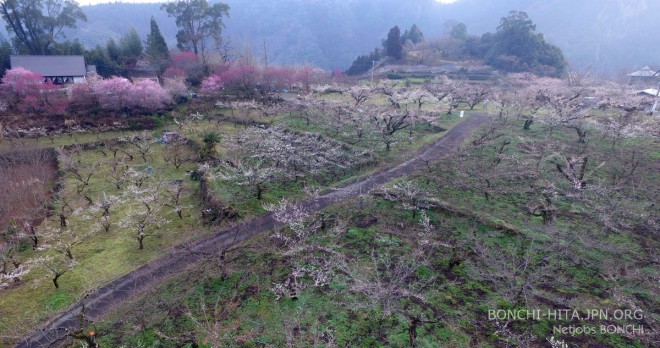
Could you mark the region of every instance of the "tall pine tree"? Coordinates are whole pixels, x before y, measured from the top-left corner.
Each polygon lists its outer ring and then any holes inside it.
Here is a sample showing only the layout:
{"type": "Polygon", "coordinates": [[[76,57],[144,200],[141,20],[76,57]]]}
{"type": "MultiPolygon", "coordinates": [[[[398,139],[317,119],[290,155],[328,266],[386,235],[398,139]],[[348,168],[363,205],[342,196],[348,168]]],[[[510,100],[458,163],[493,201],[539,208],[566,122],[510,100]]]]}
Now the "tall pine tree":
{"type": "MultiPolygon", "coordinates": [[[[407,32],[406,39],[411,41],[413,44],[417,44],[423,42],[424,38],[423,34],[416,24],[413,24],[410,30],[408,31],[407,32]]],[[[405,40],[401,40],[404,41],[405,43],[405,40]]]]}
{"type": "Polygon", "coordinates": [[[89,64],[95,65],[97,73],[103,77],[109,77],[113,76],[122,75],[123,72],[121,68],[116,62],[112,60],[100,45],[98,45],[93,49],[85,52],[85,61],[89,64]]]}
{"type": "Polygon", "coordinates": [[[106,45],[106,49],[108,57],[116,63],[118,63],[120,58],[121,54],[120,50],[114,39],[110,38],[107,43],[106,45]]]}
{"type": "Polygon", "coordinates": [[[385,42],[386,55],[393,58],[395,60],[400,60],[403,55],[403,45],[401,39],[401,35],[399,27],[395,26],[396,27],[391,28],[388,34],[387,40],[385,42]]]}
{"type": "Polygon", "coordinates": [[[4,76],[6,70],[10,69],[11,67],[10,61],[10,57],[12,53],[12,47],[10,43],[2,37],[0,35],[0,77],[4,76]]]}
{"type": "Polygon", "coordinates": [[[143,55],[144,49],[140,38],[135,29],[136,28],[131,28],[120,40],[119,44],[121,53],[121,59],[125,65],[132,65],[143,55]]]}
{"type": "Polygon", "coordinates": [[[153,64],[162,67],[169,58],[169,53],[167,45],[161,33],[158,25],[154,17],[152,15],[151,20],[151,28],[150,32],[147,37],[146,42],[146,53],[152,63],[153,64]]]}

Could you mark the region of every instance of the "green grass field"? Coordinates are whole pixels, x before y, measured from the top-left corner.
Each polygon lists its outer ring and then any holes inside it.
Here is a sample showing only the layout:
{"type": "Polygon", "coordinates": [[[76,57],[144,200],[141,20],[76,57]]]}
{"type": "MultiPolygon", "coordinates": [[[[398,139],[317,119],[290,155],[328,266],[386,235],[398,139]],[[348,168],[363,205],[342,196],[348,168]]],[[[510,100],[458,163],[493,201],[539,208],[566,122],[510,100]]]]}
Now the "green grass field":
{"type": "MultiPolygon", "coordinates": [[[[109,317],[90,325],[103,346],[146,347],[401,347],[457,347],[548,346],[551,336],[574,346],[652,346],[654,336],[599,333],[592,335],[564,335],[552,329],[559,325],[642,325],[651,328],[658,319],[657,264],[652,262],[657,243],[658,141],[645,134],[624,135],[615,143],[597,122],[585,124],[587,143],[579,143],[575,130],[543,121],[548,110],[540,110],[530,130],[524,130],[521,118],[493,119],[476,132],[451,156],[364,196],[327,208],[322,212],[230,248],[222,259],[212,257],[120,306],[109,317]],[[642,309],[644,318],[596,320],[490,320],[488,310],[553,309],[558,308],[615,310],[642,309]]],[[[77,264],[60,277],[60,289],[55,289],[44,267],[37,268],[18,283],[0,291],[0,345],[9,344],[98,287],[162,255],[173,246],[211,233],[200,215],[199,182],[190,177],[205,161],[216,177],[208,188],[224,204],[239,213],[235,219],[246,220],[265,214],[264,203],[305,199],[311,189],[328,189],[401,162],[457,124],[463,105],[447,116],[445,104],[424,104],[434,123],[419,122],[396,133],[389,152],[378,128],[367,123],[364,137],[356,138],[354,125],[335,116],[335,109],[315,106],[303,113],[296,109],[232,109],[209,105],[193,112],[185,106],[175,111],[177,120],[145,133],[155,140],[164,130],[177,131],[191,141],[183,150],[191,160],[177,169],[165,160],[176,148],[152,141],[145,161],[131,141],[116,148],[116,159],[111,148],[81,150],[73,155],[80,173],[92,172],[88,185],[78,194],[79,179],[63,168],[62,187],[44,224],[56,231],[64,202],[81,211],[68,217],[69,226],[89,234],[72,248],[77,264]],[[161,203],[168,201],[165,190],[181,181],[183,218],[164,204],[155,215],[166,222],[146,226],[144,249],[139,251],[135,228],[121,223],[145,208],[144,197],[123,194],[130,186],[143,193],[161,192],[161,203]],[[307,136],[321,148],[335,150],[350,160],[365,152],[367,160],[300,169],[290,165],[274,152],[258,152],[275,143],[295,155],[298,148],[313,151],[318,148],[294,142],[307,136]],[[278,175],[263,183],[262,199],[257,199],[256,186],[243,183],[241,178],[221,179],[220,170],[231,171],[239,162],[258,163],[256,158],[295,175],[278,175]],[[109,233],[98,227],[104,216],[93,206],[107,196],[122,198],[111,208],[109,233]],[[113,183],[124,169],[132,172],[118,190],[113,183]],[[204,142],[210,132],[217,134],[217,142],[209,150],[204,142]]],[[[0,152],[21,146],[63,146],[144,134],[137,132],[111,132],[17,141],[0,143],[0,152]]],[[[51,248],[34,251],[24,242],[19,256],[26,261],[42,256],[66,258],[51,248]]],[[[330,103],[353,104],[347,95],[329,94],[314,97],[330,103]]],[[[390,105],[382,94],[366,101],[369,107],[390,105]]],[[[473,112],[494,112],[480,103],[473,112]]],[[[234,223],[223,219],[213,229],[234,223]]],[[[47,237],[41,245],[55,245],[47,237]]]]}
{"type": "MultiPolygon", "coordinates": [[[[166,296],[156,299],[148,294],[118,309],[106,323],[96,325],[106,344],[176,347],[189,338],[201,347],[314,346],[409,347],[413,326],[417,347],[520,346],[547,346],[551,337],[575,346],[651,347],[652,336],[605,333],[574,335],[556,333],[554,327],[614,325],[648,325],[658,319],[653,277],[658,268],[645,262],[657,241],[636,227],[608,226],[607,210],[593,215],[596,205],[605,204],[599,192],[610,184],[612,169],[626,164],[626,157],[615,157],[607,138],[590,128],[588,173],[591,179],[583,192],[572,192],[552,161],[561,159],[545,156],[537,170],[534,155],[526,152],[524,144],[541,139],[569,154],[582,148],[571,130],[556,130],[551,137],[540,123],[525,132],[517,121],[497,128],[496,138],[476,147],[469,140],[455,156],[398,183],[410,181],[427,190],[424,196],[437,205],[416,210],[377,195],[354,200],[326,209],[322,215],[331,222],[326,230],[318,230],[295,248],[277,242],[274,234],[261,236],[229,250],[225,262],[210,261],[152,291],[166,296]],[[594,308],[611,312],[643,307],[644,319],[575,320],[540,318],[536,320],[504,321],[488,320],[489,310],[537,309],[543,313],[563,306],[583,311],[594,308]],[[551,225],[530,213],[528,205],[537,199],[530,186],[553,184],[559,193],[554,202],[556,215],[551,225]],[[280,292],[276,285],[285,285],[295,269],[303,272],[295,295],[280,292]],[[490,178],[497,187],[486,200],[483,191],[490,189],[475,170],[485,173],[503,170],[490,178]],[[315,279],[331,262],[338,266],[327,277],[326,281],[315,287],[315,279]],[[501,161],[494,166],[498,151],[505,139],[510,139],[501,161]],[[425,233],[421,211],[427,215],[431,229],[425,233]],[[409,273],[401,274],[407,265],[418,265],[409,273]],[[534,176],[517,178],[533,168],[534,176]],[[409,292],[419,297],[406,297],[409,292]]],[[[606,203],[645,210],[657,195],[658,179],[654,172],[657,160],[646,150],[633,182],[607,196],[623,200],[606,203]]],[[[634,137],[621,142],[616,153],[656,146],[652,138],[634,137]]],[[[481,132],[476,132],[473,139],[480,139],[481,132]]]]}

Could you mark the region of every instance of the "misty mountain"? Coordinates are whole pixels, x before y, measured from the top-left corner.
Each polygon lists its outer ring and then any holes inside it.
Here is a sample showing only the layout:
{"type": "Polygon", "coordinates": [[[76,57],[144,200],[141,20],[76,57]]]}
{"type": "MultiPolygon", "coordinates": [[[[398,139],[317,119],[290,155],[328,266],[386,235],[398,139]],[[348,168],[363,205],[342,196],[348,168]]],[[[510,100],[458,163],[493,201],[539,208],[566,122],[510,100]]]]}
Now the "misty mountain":
{"type": "MultiPolygon", "coordinates": [[[[270,64],[312,64],[327,68],[347,68],[355,57],[379,47],[391,26],[398,25],[402,31],[416,23],[428,38],[444,35],[446,21],[454,20],[465,23],[470,34],[479,35],[485,32],[494,32],[501,18],[511,10],[526,11],[548,41],[560,47],[571,64],[580,68],[591,67],[592,72],[618,74],[640,66],[657,63],[660,52],[659,40],[654,36],[655,19],[660,12],[660,0],[461,0],[453,4],[445,5],[429,0],[225,0],[230,6],[230,17],[226,19],[225,36],[236,51],[242,51],[249,44],[256,58],[263,60],[265,46],[270,64]]],[[[155,17],[170,47],[174,47],[176,30],[173,19],[168,17],[158,4],[129,4],[114,3],[82,7],[89,20],[80,24],[78,29],[67,34],[69,38],[77,38],[87,47],[105,43],[111,37],[117,38],[134,26],[140,35],[146,36],[151,15],[155,17]]]]}

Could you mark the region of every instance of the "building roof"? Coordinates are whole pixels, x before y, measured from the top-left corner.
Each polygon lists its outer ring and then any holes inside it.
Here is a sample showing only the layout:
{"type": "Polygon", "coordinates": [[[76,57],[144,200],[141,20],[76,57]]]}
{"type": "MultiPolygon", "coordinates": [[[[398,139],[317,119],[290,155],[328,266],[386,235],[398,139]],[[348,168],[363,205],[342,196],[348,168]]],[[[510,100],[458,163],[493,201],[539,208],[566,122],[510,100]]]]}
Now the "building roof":
{"type": "Polygon", "coordinates": [[[643,68],[630,74],[628,74],[628,76],[633,77],[651,77],[655,75],[657,73],[648,66],[644,66],[643,68]]]}
{"type": "Polygon", "coordinates": [[[637,93],[639,94],[643,94],[653,96],[658,96],[658,90],[653,88],[649,88],[649,89],[642,90],[637,93]]]}
{"type": "Polygon", "coordinates": [[[10,56],[11,68],[22,67],[33,72],[37,72],[41,74],[45,77],[54,76],[86,76],[86,68],[84,58],[83,56],[50,56],[31,55],[27,56],[10,56]]]}
{"type": "Polygon", "coordinates": [[[153,69],[130,69],[127,71],[130,78],[157,78],[158,74],[158,71],[153,69]]]}

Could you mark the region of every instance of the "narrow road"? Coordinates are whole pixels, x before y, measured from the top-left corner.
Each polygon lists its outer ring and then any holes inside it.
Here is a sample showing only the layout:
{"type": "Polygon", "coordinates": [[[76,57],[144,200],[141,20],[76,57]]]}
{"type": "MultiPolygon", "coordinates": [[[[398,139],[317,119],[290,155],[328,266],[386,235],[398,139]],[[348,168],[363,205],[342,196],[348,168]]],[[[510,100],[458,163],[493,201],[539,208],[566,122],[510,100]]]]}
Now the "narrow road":
{"type": "MultiPolygon", "coordinates": [[[[150,288],[176,274],[182,272],[202,259],[205,254],[215,253],[228,247],[246,240],[258,234],[271,230],[279,225],[270,213],[218,232],[212,235],[173,249],[161,258],[148,263],[96,290],[85,299],[86,317],[97,320],[114,308],[118,307],[126,300],[142,291],[150,288]]],[[[311,212],[323,209],[333,204],[367,193],[388,181],[408,175],[425,166],[428,161],[435,161],[446,157],[463,142],[468,134],[488,119],[486,115],[474,114],[451,129],[442,137],[420,149],[414,157],[394,167],[381,170],[357,181],[324,192],[317,198],[298,203],[311,212]]],[[[16,347],[24,348],[33,347],[50,347],[55,342],[63,340],[67,336],[66,328],[78,328],[81,302],[48,322],[41,328],[20,341],[16,347]]]]}

